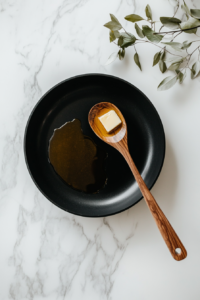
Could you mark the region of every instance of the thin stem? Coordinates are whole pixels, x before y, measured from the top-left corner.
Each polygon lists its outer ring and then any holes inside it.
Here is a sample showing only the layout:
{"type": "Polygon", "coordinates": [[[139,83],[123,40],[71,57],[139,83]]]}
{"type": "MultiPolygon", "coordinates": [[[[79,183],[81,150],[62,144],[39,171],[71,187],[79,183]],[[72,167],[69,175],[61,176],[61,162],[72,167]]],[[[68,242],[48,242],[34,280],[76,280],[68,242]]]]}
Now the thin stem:
{"type": "Polygon", "coordinates": [[[198,47],[193,50],[193,52],[189,54],[187,59],[187,63],[186,67],[190,68],[189,67],[189,63],[192,55],[193,55],[196,50],[199,50],[200,46],[200,44],[198,47]]]}
{"type": "Polygon", "coordinates": [[[124,27],[122,27],[126,34],[130,36],[131,38],[131,35],[126,31],[124,27]]]}
{"type": "MultiPolygon", "coordinates": [[[[156,44],[153,43],[149,41],[144,41],[137,39],[142,42],[138,43],[138,42],[135,44],[145,43],[149,43],[154,45],[160,48],[160,49],[164,49],[166,47],[161,47],[156,44]]],[[[165,50],[165,51],[172,55],[177,56],[182,58],[182,56],[175,54],[172,53],[166,49],[165,50]]]]}
{"type": "Polygon", "coordinates": [[[195,40],[197,41],[192,41],[192,43],[196,42],[200,42],[200,40],[195,40]]]}
{"type": "Polygon", "coordinates": [[[178,1],[177,7],[174,13],[173,17],[175,17],[176,14],[179,8],[179,3],[178,1]]]}
{"type": "Polygon", "coordinates": [[[183,32],[179,32],[178,34],[174,36],[170,42],[172,42],[176,37],[182,33],[183,32]]]}
{"type": "MultiPolygon", "coordinates": [[[[163,24],[160,28],[159,33],[162,33],[160,32],[163,27],[165,26],[163,24]]],[[[155,34],[155,33],[154,32],[154,34],[155,34]]]]}
{"type": "Polygon", "coordinates": [[[194,49],[194,51],[190,54],[190,58],[196,50],[199,49],[200,45],[198,47],[194,49]]]}
{"type": "MultiPolygon", "coordinates": [[[[162,32],[162,34],[175,33],[187,31],[198,28],[199,27],[200,27],[200,25],[195,27],[193,27],[191,28],[178,30],[174,31],[162,32]]],[[[154,32],[156,33],[152,33],[155,35],[160,34],[160,32],[154,32]]]]}
{"type": "Polygon", "coordinates": [[[113,43],[119,47],[119,45],[117,45],[117,43],[113,41],[113,43]]]}

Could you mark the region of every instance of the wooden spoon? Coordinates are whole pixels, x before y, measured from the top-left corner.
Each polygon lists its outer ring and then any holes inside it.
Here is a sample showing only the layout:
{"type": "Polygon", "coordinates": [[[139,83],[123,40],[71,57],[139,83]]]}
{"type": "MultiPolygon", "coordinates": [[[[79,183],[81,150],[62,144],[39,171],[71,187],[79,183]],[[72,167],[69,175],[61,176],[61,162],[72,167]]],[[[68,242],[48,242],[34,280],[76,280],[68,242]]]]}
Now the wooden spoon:
{"type": "Polygon", "coordinates": [[[138,184],[144,198],[148,206],[160,232],[174,259],[178,261],[182,260],[187,257],[187,252],[185,248],[174,230],[147,187],[133,161],[129,152],[127,141],[127,127],[126,122],[122,114],[118,108],[114,105],[110,103],[106,102],[102,102],[97,104],[91,108],[88,117],[89,123],[92,129],[97,136],[105,142],[115,148],[123,155],[129,166],[138,184]],[[111,110],[114,110],[122,121],[122,124],[110,133],[107,132],[102,124],[98,118],[106,113],[111,110]]]}

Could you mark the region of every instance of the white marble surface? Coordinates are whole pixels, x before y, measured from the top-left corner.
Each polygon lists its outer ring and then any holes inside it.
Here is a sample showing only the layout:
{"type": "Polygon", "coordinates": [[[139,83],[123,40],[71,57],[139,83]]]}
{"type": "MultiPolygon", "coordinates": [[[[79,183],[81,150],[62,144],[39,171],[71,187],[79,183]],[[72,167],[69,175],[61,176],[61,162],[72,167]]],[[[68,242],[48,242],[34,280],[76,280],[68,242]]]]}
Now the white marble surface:
{"type": "MultiPolygon", "coordinates": [[[[107,58],[115,49],[115,45],[110,45],[108,41],[108,30],[101,26],[109,20],[109,13],[113,13],[131,29],[133,25],[127,24],[123,17],[134,12],[142,15],[147,2],[143,0],[95,0],[31,0],[0,0],[0,55],[1,59],[0,76],[1,81],[0,96],[1,105],[0,116],[0,260],[0,300],[14,299],[26,300],[54,299],[129,300],[176,300],[198,300],[200,296],[200,195],[199,190],[200,166],[200,140],[199,136],[200,124],[200,78],[193,81],[188,77],[181,88],[178,84],[172,89],[165,92],[157,92],[156,88],[162,77],[157,67],[151,68],[153,55],[156,51],[154,46],[142,45],[138,46],[144,72],[139,71],[132,60],[133,50],[129,49],[125,60],[108,66],[103,65],[107,58]],[[41,96],[55,84],[71,76],[92,72],[112,74],[128,80],[142,90],[155,105],[163,121],[167,143],[165,162],[160,177],[151,191],[174,227],[188,250],[188,258],[180,263],[173,260],[158,231],[144,201],[124,212],[111,217],[92,219],[75,216],[62,211],[43,197],[32,182],[25,165],[22,145],[25,125],[32,109],[41,96]]],[[[149,0],[155,16],[172,15],[174,1],[149,0]]],[[[198,6],[198,0],[188,1],[189,5],[198,6]]]]}

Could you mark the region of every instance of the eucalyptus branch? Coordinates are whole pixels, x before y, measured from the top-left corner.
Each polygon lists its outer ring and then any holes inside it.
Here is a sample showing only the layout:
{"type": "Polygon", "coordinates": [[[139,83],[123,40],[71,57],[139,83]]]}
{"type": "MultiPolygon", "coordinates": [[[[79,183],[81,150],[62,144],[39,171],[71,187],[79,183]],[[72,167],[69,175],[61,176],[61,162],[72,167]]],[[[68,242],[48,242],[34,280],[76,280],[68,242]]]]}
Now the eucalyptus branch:
{"type": "Polygon", "coordinates": [[[185,29],[182,29],[174,31],[162,32],[156,32],[152,34],[157,35],[161,33],[164,34],[175,33],[182,32],[180,33],[187,31],[198,28],[199,26],[200,28],[200,25],[197,26],[185,29]]]}
{"type": "Polygon", "coordinates": [[[158,47],[163,50],[164,48],[166,52],[172,55],[177,56],[183,58],[181,57],[183,56],[172,53],[164,47],[162,47],[158,45],[147,40],[143,41],[138,39],[138,41],[142,41],[140,43],[136,42],[135,44],[148,43],[152,44],[153,45],[158,47]]]}
{"type": "Polygon", "coordinates": [[[135,14],[132,14],[125,17],[127,21],[134,23],[136,32],[139,38],[136,38],[136,36],[125,29],[114,15],[110,14],[111,21],[105,24],[104,26],[110,29],[110,42],[112,42],[119,47],[118,53],[112,53],[107,62],[107,64],[113,62],[118,57],[121,61],[125,56],[125,49],[131,46],[135,48],[134,60],[137,66],[142,70],[139,55],[135,46],[143,43],[151,44],[159,48],[159,52],[155,53],[153,60],[153,66],[158,64],[161,72],[164,73],[168,70],[173,71],[175,76],[167,76],[158,86],[158,90],[162,91],[171,88],[178,80],[181,84],[187,75],[186,70],[190,70],[192,79],[196,78],[200,72],[200,44],[189,54],[188,49],[194,44],[192,43],[200,42],[200,40],[187,41],[181,42],[173,42],[183,32],[196,34],[197,28],[200,27],[200,9],[190,10],[189,9],[184,0],[181,6],[187,16],[188,21],[184,22],[177,18],[174,18],[178,10],[180,5],[179,1],[172,17],[161,17],[160,20],[161,26],[159,32],[155,32],[155,23],[159,22],[152,19],[152,12],[149,5],[146,6],[145,11],[147,19],[135,14]],[[159,43],[163,40],[165,36],[171,34],[172,34],[171,42],[161,42],[166,45],[164,47],[159,43]],[[198,50],[197,61],[190,66],[191,58],[198,50]],[[141,21],[146,21],[151,25],[143,25],[142,28],[137,24],[141,21]],[[163,27],[166,27],[179,30],[172,30],[164,32],[160,32],[163,27]],[[168,50],[168,46],[172,48],[176,51],[182,52],[179,55],[168,50]],[[187,55],[185,57],[182,51],[186,50],[187,55]],[[119,30],[125,31],[123,33],[119,30]]]}

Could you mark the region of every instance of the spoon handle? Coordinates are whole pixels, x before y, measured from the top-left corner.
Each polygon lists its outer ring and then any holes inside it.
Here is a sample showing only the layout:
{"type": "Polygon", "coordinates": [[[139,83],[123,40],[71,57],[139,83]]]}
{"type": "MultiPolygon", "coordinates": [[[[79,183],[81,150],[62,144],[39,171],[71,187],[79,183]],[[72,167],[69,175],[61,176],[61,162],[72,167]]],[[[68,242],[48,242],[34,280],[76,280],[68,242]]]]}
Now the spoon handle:
{"type": "Polygon", "coordinates": [[[160,232],[174,259],[178,261],[182,260],[187,257],[187,252],[185,248],[176,233],[166,217],[158,205],[156,201],[143,180],[137,168],[134,163],[128,150],[127,151],[123,151],[122,153],[128,164],[138,184],[144,198],[148,206],[160,232]]]}

